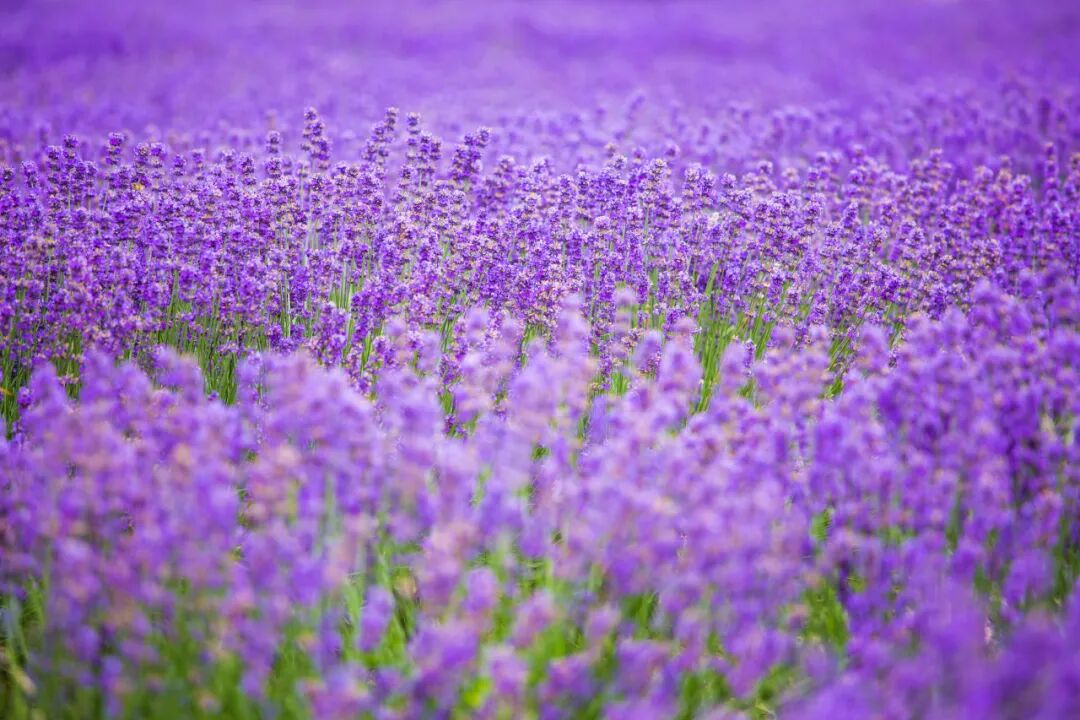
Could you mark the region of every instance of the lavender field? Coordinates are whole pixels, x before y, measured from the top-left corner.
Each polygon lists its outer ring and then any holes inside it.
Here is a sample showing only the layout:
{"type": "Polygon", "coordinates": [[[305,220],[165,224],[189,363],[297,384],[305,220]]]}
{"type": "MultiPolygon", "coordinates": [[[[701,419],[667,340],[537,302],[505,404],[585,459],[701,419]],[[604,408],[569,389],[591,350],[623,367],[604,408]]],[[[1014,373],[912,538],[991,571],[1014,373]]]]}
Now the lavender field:
{"type": "Polygon", "coordinates": [[[1068,0],[843,0],[275,1],[8,0],[0,5],[0,683],[0,718],[18,720],[121,718],[607,720],[1080,719],[1080,6],[1068,0]]]}

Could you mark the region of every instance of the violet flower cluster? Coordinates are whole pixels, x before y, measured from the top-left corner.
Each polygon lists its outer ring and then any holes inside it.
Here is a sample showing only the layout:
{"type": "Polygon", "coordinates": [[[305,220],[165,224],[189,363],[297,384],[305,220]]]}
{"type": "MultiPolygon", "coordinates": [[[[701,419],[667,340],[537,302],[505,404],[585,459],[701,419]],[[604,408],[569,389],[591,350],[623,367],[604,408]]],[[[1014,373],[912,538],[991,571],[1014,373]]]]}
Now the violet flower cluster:
{"type": "Polygon", "coordinates": [[[0,712],[4,717],[469,718],[1080,718],[1080,92],[1070,60],[1080,29],[1069,3],[871,3],[759,4],[437,2],[346,7],[320,2],[162,8],[119,0],[51,15],[30,2],[0,13],[0,462],[0,712]]]}

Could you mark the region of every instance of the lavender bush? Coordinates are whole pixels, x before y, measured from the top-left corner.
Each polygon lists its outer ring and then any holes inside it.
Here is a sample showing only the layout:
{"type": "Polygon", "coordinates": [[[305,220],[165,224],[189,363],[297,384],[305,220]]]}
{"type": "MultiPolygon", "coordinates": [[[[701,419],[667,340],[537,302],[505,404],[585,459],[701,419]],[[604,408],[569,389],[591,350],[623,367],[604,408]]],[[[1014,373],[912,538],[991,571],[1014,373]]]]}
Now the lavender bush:
{"type": "Polygon", "coordinates": [[[0,713],[11,718],[888,718],[1080,718],[1080,88],[1074,76],[1080,17],[1070,3],[690,2],[472,3],[441,1],[340,7],[335,3],[18,3],[0,11],[0,524],[0,713]]]}

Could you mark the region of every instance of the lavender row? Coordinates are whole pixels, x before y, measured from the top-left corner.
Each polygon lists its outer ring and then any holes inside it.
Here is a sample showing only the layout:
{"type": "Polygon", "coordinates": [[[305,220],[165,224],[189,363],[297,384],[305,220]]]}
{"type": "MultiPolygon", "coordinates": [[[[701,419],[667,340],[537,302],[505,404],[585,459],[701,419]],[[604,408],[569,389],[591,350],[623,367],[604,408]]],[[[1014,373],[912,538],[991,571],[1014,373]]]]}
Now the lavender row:
{"type": "Polygon", "coordinates": [[[372,400],[356,391],[344,370],[322,368],[304,355],[254,355],[241,363],[237,404],[208,399],[194,362],[160,350],[151,375],[97,352],[87,355],[79,402],[73,405],[50,364],[35,371],[18,439],[3,445],[5,625],[9,646],[26,652],[25,683],[55,709],[105,707],[110,715],[285,713],[328,717],[669,717],[754,715],[769,705],[788,717],[824,717],[859,706],[885,717],[1066,717],[1076,712],[1079,616],[1073,589],[1080,567],[1080,459],[1076,442],[1080,299],[1070,279],[1049,277],[1028,299],[1016,299],[982,282],[971,293],[971,313],[912,318],[906,342],[890,353],[887,327],[865,325],[841,395],[822,397],[830,372],[828,332],[818,327],[802,347],[785,327],[759,361],[735,344],[722,355],[714,398],[704,413],[688,413],[702,379],[689,320],[679,320],[666,344],[654,330],[635,348],[624,394],[590,398],[596,366],[580,297],[563,305],[550,342],[534,338],[517,370],[520,324],[489,333],[486,312],[471,311],[455,401],[470,414],[448,435],[439,395],[439,335],[429,331],[413,346],[401,321],[391,322],[385,361],[372,400]]]}
{"type": "MultiPolygon", "coordinates": [[[[696,318],[703,331],[698,343],[710,388],[716,360],[731,339],[752,341],[760,353],[774,325],[792,326],[801,344],[812,325],[828,326],[841,352],[864,321],[892,326],[898,335],[910,313],[923,311],[938,319],[950,306],[966,307],[973,284],[984,277],[1010,292],[1026,292],[1034,276],[1051,268],[1075,279],[1080,271],[1080,164],[1066,114],[1031,138],[1032,151],[977,165],[975,151],[920,150],[925,132],[895,148],[874,148],[841,133],[825,149],[777,148],[742,175],[713,172],[717,158],[683,159],[676,150],[655,158],[640,148],[624,156],[611,141],[569,159],[514,160],[535,155],[535,147],[511,126],[480,128],[451,149],[421,127],[419,116],[388,111],[353,160],[340,160],[317,112],[308,109],[298,155],[285,152],[281,133],[269,131],[261,144],[237,137],[210,151],[191,141],[130,143],[121,132],[94,143],[67,136],[60,145],[45,145],[2,173],[0,229],[5,245],[0,302],[0,338],[6,419],[15,417],[14,399],[33,363],[49,358],[71,372],[85,347],[99,347],[117,356],[138,356],[163,343],[198,355],[212,388],[231,401],[235,390],[235,363],[246,351],[311,349],[325,364],[344,366],[362,389],[375,380],[370,356],[388,316],[403,313],[413,331],[442,326],[447,344],[468,308],[480,305],[508,313],[537,333],[550,333],[561,298],[580,292],[603,374],[646,328],[671,329],[680,317],[696,318]],[[615,327],[619,302],[636,304],[628,334],[615,327]]],[[[1009,112],[1007,104],[973,106],[987,117],[1009,112]]],[[[976,122],[967,132],[985,132],[990,124],[976,122]]],[[[822,115],[810,126],[829,127],[822,115]]]]}
{"type": "Polygon", "coordinates": [[[924,147],[992,141],[988,160],[1013,151],[1044,118],[1034,104],[1014,103],[1011,113],[995,118],[963,110],[955,101],[974,96],[1015,100],[1030,92],[1054,106],[1075,86],[1076,10],[1070,0],[1034,0],[1021,7],[1008,0],[984,0],[978,3],[819,0],[811,6],[797,0],[776,0],[767,8],[742,0],[710,4],[694,0],[539,0],[535,2],[446,0],[367,1],[360,5],[323,1],[225,4],[204,0],[175,4],[121,0],[52,0],[47,7],[23,0],[12,0],[0,7],[0,142],[20,143],[40,129],[57,142],[64,131],[96,136],[127,127],[134,137],[165,141],[172,135],[223,135],[259,128],[269,112],[287,135],[299,129],[296,111],[310,104],[321,108],[335,137],[359,133],[389,105],[418,109],[437,123],[438,134],[455,138],[472,125],[513,117],[554,153],[608,130],[626,129],[631,142],[654,150],[673,137],[685,150],[699,145],[700,122],[714,126],[710,143],[721,158],[741,154],[746,141],[770,142],[769,133],[825,135],[853,127],[874,143],[891,143],[922,127],[939,136],[924,147]],[[638,113],[650,118],[650,132],[622,124],[622,104],[639,89],[651,99],[638,113]],[[997,128],[991,137],[972,136],[963,126],[988,121],[997,128]],[[912,96],[923,96],[907,117],[897,118],[894,110],[912,96]],[[835,111],[819,119],[812,107],[825,104],[835,111]],[[897,138],[880,122],[902,122],[897,138]]]}

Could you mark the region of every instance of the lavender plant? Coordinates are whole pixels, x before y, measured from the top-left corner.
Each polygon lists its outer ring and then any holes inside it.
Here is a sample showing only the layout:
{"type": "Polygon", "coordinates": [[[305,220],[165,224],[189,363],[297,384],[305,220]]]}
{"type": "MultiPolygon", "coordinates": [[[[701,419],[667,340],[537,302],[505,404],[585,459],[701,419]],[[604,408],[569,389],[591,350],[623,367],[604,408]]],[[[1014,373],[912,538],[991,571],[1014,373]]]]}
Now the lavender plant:
{"type": "Polygon", "coordinates": [[[1080,455],[1075,428],[1080,409],[1080,99],[1070,60],[1077,27],[1067,3],[987,3],[977,14],[959,4],[784,4],[779,14],[751,5],[612,3],[474,5],[440,0],[414,11],[398,2],[348,10],[326,3],[159,8],[118,1],[50,16],[28,3],[0,15],[0,411],[0,704],[4,717],[469,718],[1080,717],[1080,455]]]}

